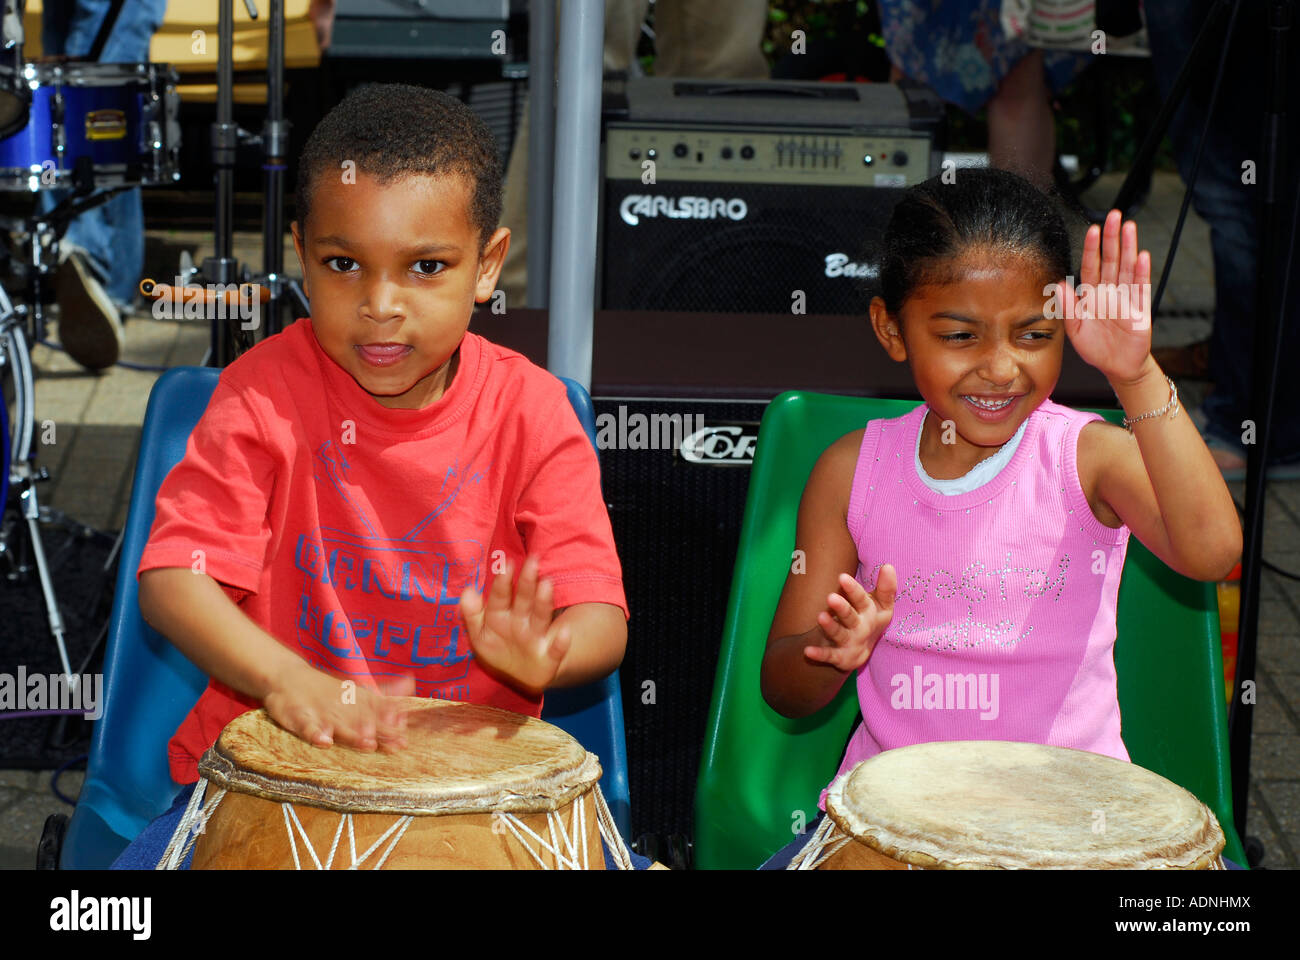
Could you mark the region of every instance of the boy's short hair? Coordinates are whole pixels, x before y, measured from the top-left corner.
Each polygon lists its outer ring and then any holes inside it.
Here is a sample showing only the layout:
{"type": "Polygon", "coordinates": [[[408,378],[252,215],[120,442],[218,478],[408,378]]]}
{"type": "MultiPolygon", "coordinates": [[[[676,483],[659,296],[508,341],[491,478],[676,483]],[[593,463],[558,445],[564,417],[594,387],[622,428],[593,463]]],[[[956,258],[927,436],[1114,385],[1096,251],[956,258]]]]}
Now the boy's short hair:
{"type": "Polygon", "coordinates": [[[409,175],[462,175],[471,186],[470,219],[479,232],[480,254],[499,223],[502,206],[502,166],[497,143],[487,125],[465,103],[441,91],[411,85],[369,83],[354,89],[319,122],[303,146],[299,161],[295,206],[300,229],[305,227],[315,184],[323,176],[343,176],[343,162],[353,161],[356,169],[384,183],[409,175]]]}

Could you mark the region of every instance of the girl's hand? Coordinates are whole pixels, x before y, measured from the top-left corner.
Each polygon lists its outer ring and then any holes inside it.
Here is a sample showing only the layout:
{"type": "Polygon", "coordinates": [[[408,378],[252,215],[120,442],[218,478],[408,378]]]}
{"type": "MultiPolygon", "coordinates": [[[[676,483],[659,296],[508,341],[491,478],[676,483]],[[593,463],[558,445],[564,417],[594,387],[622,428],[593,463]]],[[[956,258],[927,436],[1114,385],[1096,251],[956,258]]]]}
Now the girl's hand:
{"type": "Polygon", "coordinates": [[[878,640],[892,620],[897,585],[895,569],[886,563],[880,571],[874,591],[869,594],[855,578],[843,572],[838,579],[842,592],[828,595],[828,609],[819,614],[817,622],[830,644],[823,646],[806,646],[804,655],[813,661],[829,664],[844,672],[853,672],[862,667],[870,657],[878,640]]]}
{"type": "Polygon", "coordinates": [[[489,669],[502,675],[523,691],[533,695],[543,692],[554,681],[572,640],[566,626],[550,634],[554,610],[552,581],[538,578],[540,563],[532,556],[524,563],[512,605],[511,596],[513,573],[509,564],[493,581],[486,598],[472,587],[463,592],[460,601],[462,616],[474,654],[489,669]]]}
{"type": "Polygon", "coordinates": [[[1136,222],[1123,222],[1120,210],[1111,210],[1103,227],[1091,226],[1085,237],[1080,274],[1081,285],[1078,294],[1066,284],[1058,284],[1058,298],[1063,307],[1066,332],[1081,357],[1104,374],[1111,383],[1132,383],[1141,376],[1151,348],[1151,264],[1149,251],[1138,252],[1136,222]]]}

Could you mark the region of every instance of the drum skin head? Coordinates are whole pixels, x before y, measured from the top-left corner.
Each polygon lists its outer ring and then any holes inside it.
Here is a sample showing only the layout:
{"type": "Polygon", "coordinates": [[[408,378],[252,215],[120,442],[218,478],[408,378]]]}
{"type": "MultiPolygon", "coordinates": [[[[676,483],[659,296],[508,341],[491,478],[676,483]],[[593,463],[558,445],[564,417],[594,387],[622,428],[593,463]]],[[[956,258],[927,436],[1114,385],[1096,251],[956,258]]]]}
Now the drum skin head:
{"type": "Polygon", "coordinates": [[[279,802],[300,802],[344,813],[463,814],[493,811],[528,813],[559,809],[590,790],[602,775],[598,759],[562,730],[543,721],[488,706],[418,698],[403,698],[408,704],[406,747],[394,753],[366,752],[344,746],[317,747],[278,726],[261,708],[234,719],[200,761],[199,772],[215,786],[279,802]]]}
{"type": "Polygon", "coordinates": [[[1216,861],[1225,841],[1214,813],[1187,790],[1146,769],[1110,757],[1059,747],[1000,741],[953,741],[920,744],[884,752],[868,759],[835,781],[827,794],[827,813],[841,830],[877,852],[914,867],[948,869],[1087,869],[1204,868],[1216,861]]]}

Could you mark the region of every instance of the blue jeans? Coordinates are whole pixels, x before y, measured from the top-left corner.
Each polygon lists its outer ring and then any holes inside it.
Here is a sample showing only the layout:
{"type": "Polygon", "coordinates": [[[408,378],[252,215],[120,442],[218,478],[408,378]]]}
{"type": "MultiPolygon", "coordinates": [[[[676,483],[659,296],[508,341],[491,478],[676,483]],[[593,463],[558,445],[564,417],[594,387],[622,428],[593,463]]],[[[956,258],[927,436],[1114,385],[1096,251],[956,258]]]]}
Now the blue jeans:
{"type": "MultiPolygon", "coordinates": [[[[1203,404],[1208,434],[1240,448],[1244,419],[1259,420],[1260,412],[1250,412],[1254,345],[1258,304],[1256,277],[1259,254],[1259,206],[1264,186],[1263,156],[1264,105],[1271,80],[1261,45],[1265,43],[1261,5],[1243,3],[1192,195],[1192,207],[1210,225],[1215,285],[1215,312],[1209,352],[1210,373],[1215,388],[1203,404]],[[1257,184],[1243,184],[1243,161],[1255,161],[1257,184]]],[[[1153,68],[1161,98],[1167,97],[1212,5],[1211,0],[1144,0],[1153,68]]],[[[1273,411],[1270,464],[1300,459],[1300,378],[1290,374],[1300,357],[1300,283],[1291,282],[1284,325],[1291,327],[1284,337],[1273,411]]],[[[1168,131],[1183,182],[1190,178],[1195,149],[1203,131],[1221,43],[1196,75],[1168,131]]],[[[1283,218],[1288,219],[1296,185],[1292,177],[1280,177],[1283,218]]],[[[1288,165],[1294,167],[1300,142],[1294,121],[1286,147],[1288,165]]],[[[1300,84],[1293,69],[1291,103],[1300,103],[1300,84]]]]}
{"type": "MultiPolygon", "coordinates": [[[[143,268],[144,252],[144,221],[139,187],[118,193],[105,203],[78,216],[69,226],[64,239],[85,249],[108,294],[120,305],[132,304],[143,268]]],[[[42,23],[42,50],[47,55],[60,54],[86,56],[110,6],[110,0],[45,0],[42,23]]],[[[99,59],[103,63],[147,63],[151,38],[163,20],[167,0],[126,0],[99,59]]],[[[64,189],[38,193],[41,212],[48,212],[70,192],[64,189]]]]}
{"type": "MultiPolygon", "coordinates": [[[[147,870],[155,869],[165,850],[184,812],[196,785],[192,784],[186,786],[177,797],[171,808],[148,825],[145,830],[121,853],[110,869],[147,870]]],[[[634,868],[638,870],[648,869],[651,860],[633,853],[629,853],[634,868]]],[[[612,869],[612,858],[609,849],[602,839],[607,869],[612,869]]],[[[193,858],[192,848],[181,866],[188,870],[193,858]]]]}

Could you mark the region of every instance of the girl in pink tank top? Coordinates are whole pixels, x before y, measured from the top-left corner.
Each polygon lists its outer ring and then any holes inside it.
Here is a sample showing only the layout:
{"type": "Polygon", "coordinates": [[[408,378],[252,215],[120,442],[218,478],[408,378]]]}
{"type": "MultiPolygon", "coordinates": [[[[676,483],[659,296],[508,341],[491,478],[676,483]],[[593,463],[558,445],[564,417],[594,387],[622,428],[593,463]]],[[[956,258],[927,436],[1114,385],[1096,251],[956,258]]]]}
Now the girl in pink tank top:
{"type": "Polygon", "coordinates": [[[796,542],[807,563],[786,579],[762,665],[762,692],[771,707],[789,718],[810,715],[828,704],[851,676],[856,682],[863,719],[843,758],[840,773],[880,751],[935,740],[1010,740],[1060,745],[1128,759],[1121,734],[1113,658],[1117,594],[1130,531],[1169,567],[1196,580],[1221,580],[1241,556],[1242,534],[1230,493],[1190,418],[1180,410],[1174,386],[1150,356],[1150,253],[1138,251],[1136,225],[1112,210],[1104,226],[1088,229],[1075,288],[1068,233],[1053,203],[1020,177],[993,169],[959,171],[954,184],[935,178],[908,190],[892,215],[885,241],[880,295],[870,302],[870,320],[880,343],[895,361],[908,363],[923,404],[900,418],[871,422],[831,445],[815,464],[800,503],[796,542]],[[1052,402],[1067,336],[1080,356],[1106,376],[1127,416],[1127,430],[1052,402]]]}

